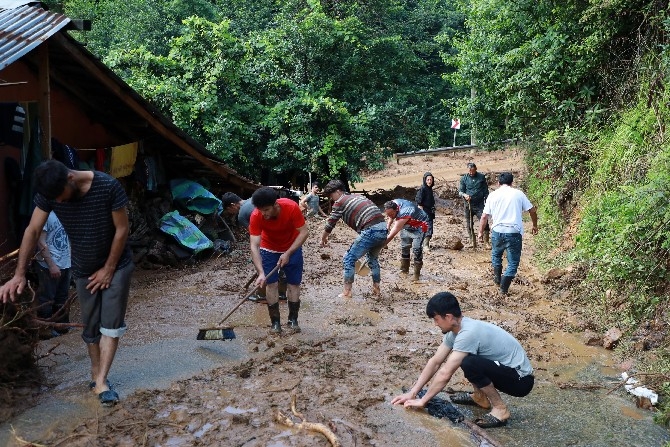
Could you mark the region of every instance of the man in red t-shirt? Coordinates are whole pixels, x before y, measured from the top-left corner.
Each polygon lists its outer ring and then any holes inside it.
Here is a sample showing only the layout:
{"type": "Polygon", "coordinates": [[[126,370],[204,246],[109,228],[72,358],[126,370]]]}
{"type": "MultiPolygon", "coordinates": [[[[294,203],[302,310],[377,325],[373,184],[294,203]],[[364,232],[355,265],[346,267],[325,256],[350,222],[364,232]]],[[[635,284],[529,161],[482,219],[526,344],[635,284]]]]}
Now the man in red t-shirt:
{"type": "Polygon", "coordinates": [[[297,203],[287,198],[280,198],[277,191],[269,187],[261,187],[253,193],[251,200],[256,209],[251,213],[249,228],[252,261],[258,273],[255,285],[262,286],[266,283],[266,297],[273,333],[281,333],[279,304],[278,277],[276,272],[266,278],[266,274],[278,265],[286,275],[289,313],[287,326],[295,332],[299,332],[298,317],[300,305],[300,287],[303,270],[302,246],[308,236],[308,229],[303,215],[297,203]]]}

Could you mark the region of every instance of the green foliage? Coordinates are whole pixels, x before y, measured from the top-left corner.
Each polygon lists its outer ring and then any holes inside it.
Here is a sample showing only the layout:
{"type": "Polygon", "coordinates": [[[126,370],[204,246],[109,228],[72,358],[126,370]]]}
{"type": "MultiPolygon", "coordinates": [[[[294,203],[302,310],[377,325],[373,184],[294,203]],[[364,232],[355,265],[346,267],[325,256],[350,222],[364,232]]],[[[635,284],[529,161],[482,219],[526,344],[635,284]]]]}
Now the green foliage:
{"type": "Polygon", "coordinates": [[[443,100],[457,91],[441,77],[446,70],[439,53],[450,46],[443,38],[439,44],[435,37],[453,35],[463,20],[444,0],[425,0],[409,3],[392,0],[378,0],[362,4],[352,0],[334,3],[299,0],[254,2],[250,4],[235,1],[220,7],[206,1],[138,2],[70,0],[64,3],[70,15],[93,19],[94,31],[79,36],[132,86],[172,118],[176,124],[241,173],[262,181],[269,173],[312,172],[325,177],[345,175],[357,180],[360,170],[381,166],[389,153],[448,144],[452,104],[443,100]]]}
{"type": "Polygon", "coordinates": [[[656,131],[657,117],[655,112],[644,104],[640,105],[621,114],[618,126],[608,133],[594,149],[594,169],[592,182],[601,188],[614,184],[638,183],[646,174],[647,170],[651,165],[651,159],[659,148],[652,146],[656,131]]]}
{"type": "MultiPolygon", "coordinates": [[[[657,408],[659,410],[655,413],[654,418],[655,422],[666,427],[670,427],[670,401],[666,398],[665,400],[661,399],[657,408]]],[[[670,396],[670,382],[664,382],[660,390],[660,394],[663,396],[670,396]]],[[[670,442],[664,445],[666,446],[670,446],[670,442]]]]}
{"type": "Polygon", "coordinates": [[[499,0],[460,0],[456,3],[467,17],[467,29],[455,42],[457,53],[445,52],[444,61],[458,69],[449,77],[455,84],[476,90],[476,95],[472,99],[464,98],[459,102],[459,110],[469,121],[477,123],[478,140],[491,141],[518,136],[540,137],[547,131],[579,127],[585,122],[592,126],[603,124],[612,112],[612,107],[626,103],[637,90],[635,65],[626,62],[636,59],[639,47],[652,49],[656,40],[662,39],[663,9],[654,1],[622,2],[562,2],[526,0],[511,2],[499,0]]]}
{"type": "Polygon", "coordinates": [[[187,17],[198,16],[215,22],[219,17],[213,3],[207,0],[178,0],[158,1],[132,0],[67,0],[62,2],[64,13],[70,17],[81,19],[88,19],[92,21],[92,31],[74,33],[75,37],[87,43],[90,50],[103,58],[112,50],[128,51],[142,47],[157,55],[164,55],[168,53],[170,39],[180,34],[184,28],[182,23],[187,17]]]}
{"type": "Polygon", "coordinates": [[[652,293],[670,280],[670,266],[667,261],[670,250],[670,231],[666,225],[670,220],[670,167],[666,161],[662,166],[666,172],[655,171],[651,176],[640,178],[637,184],[622,185],[607,191],[599,191],[597,200],[593,200],[585,210],[577,241],[577,247],[585,258],[591,261],[593,277],[604,283],[623,283],[636,290],[652,293]]]}

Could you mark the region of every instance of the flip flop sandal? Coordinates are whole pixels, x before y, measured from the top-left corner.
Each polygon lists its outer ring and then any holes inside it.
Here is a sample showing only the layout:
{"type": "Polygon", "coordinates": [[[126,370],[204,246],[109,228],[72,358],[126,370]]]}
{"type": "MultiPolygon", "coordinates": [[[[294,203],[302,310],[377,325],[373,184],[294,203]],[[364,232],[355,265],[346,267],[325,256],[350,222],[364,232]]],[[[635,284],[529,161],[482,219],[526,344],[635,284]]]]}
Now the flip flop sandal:
{"type": "MultiPolygon", "coordinates": [[[[89,389],[92,390],[95,388],[96,384],[96,382],[94,381],[90,381],[88,385],[89,389]]],[[[109,380],[107,378],[106,383],[107,385],[111,390],[112,386],[109,380]]]]}
{"type": "Polygon", "coordinates": [[[115,404],[119,402],[119,396],[115,391],[111,390],[107,390],[102,392],[103,393],[98,394],[99,399],[103,407],[111,407],[115,405],[115,404]]]}
{"type": "Polygon", "coordinates": [[[481,428],[492,428],[501,427],[507,425],[507,420],[500,420],[494,416],[489,413],[478,418],[473,421],[475,424],[481,428]]]}
{"type": "Polygon", "coordinates": [[[479,406],[473,399],[471,394],[466,392],[459,392],[450,396],[450,402],[457,404],[466,405],[479,406]]]}

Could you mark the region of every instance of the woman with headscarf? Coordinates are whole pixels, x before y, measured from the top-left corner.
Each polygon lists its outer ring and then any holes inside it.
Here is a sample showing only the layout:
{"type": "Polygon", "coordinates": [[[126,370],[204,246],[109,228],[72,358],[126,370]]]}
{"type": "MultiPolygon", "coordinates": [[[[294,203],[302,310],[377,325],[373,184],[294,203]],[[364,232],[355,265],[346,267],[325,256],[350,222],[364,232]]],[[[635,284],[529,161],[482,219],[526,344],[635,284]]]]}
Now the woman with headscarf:
{"type": "Polygon", "coordinates": [[[416,202],[419,208],[424,210],[423,211],[427,214],[429,219],[428,224],[428,230],[425,234],[423,241],[424,250],[430,251],[430,242],[433,232],[433,222],[435,218],[435,200],[433,192],[434,182],[434,178],[431,172],[426,172],[423,176],[423,181],[421,186],[416,195],[416,202]]]}

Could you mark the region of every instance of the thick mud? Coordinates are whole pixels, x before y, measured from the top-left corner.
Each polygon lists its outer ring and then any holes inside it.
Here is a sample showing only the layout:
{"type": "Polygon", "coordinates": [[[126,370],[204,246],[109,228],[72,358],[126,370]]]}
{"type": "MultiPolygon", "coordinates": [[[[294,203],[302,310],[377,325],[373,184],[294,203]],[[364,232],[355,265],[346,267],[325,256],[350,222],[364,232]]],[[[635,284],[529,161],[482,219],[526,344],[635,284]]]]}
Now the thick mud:
{"type": "MultiPolygon", "coordinates": [[[[110,378],[122,401],[113,409],[103,409],[86,387],[88,362],[81,339],[76,332],[42,343],[45,383],[35,406],[0,425],[0,445],[18,446],[30,442],[46,445],[89,446],[331,446],[324,435],[314,430],[291,428],[276,421],[278,411],[290,417],[294,423],[318,423],[329,429],[343,446],[486,446],[491,441],[504,446],[658,446],[670,440],[667,430],[652,424],[652,412],[636,408],[634,399],[617,386],[621,361],[602,348],[585,345],[579,319],[571,313],[570,291],[547,286],[546,276],[532,265],[532,235],[525,240],[520,271],[508,297],[499,297],[491,280],[489,253],[485,248],[456,250],[445,249],[445,239],[455,236],[465,239],[461,205],[452,194],[467,161],[474,160],[482,173],[511,169],[521,173],[522,164],[517,154],[464,153],[404,159],[356,186],[356,190],[388,190],[383,194],[413,196],[414,189],[395,188],[399,177],[418,187],[425,169],[435,173],[440,199],[432,251],[425,256],[421,280],[416,283],[398,273],[399,240],[382,252],[382,296],[371,296],[371,277],[357,277],[351,299],[337,298],[341,290],[341,258],[356,234],[340,222],[331,236],[331,247],[319,248],[322,220],[309,220],[310,236],[304,247],[305,264],[299,334],[270,335],[266,305],[245,302],[228,321],[238,338],[228,341],[196,341],[197,329],[214,324],[243,297],[243,285],[252,272],[247,242],[241,242],[231,255],[208,260],[187,268],[136,272],[127,322],[130,329],[122,341],[110,378]],[[467,426],[389,404],[392,398],[411,385],[442,339],[440,332],[424,314],[428,297],[447,289],[460,299],[465,315],[494,322],[515,335],[525,347],[536,370],[536,389],[524,399],[504,396],[513,414],[508,426],[487,431],[490,441],[473,435],[467,426]]],[[[470,389],[460,372],[448,386],[454,390],[470,389]]],[[[482,414],[477,409],[458,407],[470,419],[482,414]]],[[[286,321],[287,305],[281,304],[282,322],[286,321]]]]}

